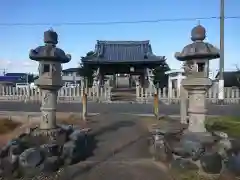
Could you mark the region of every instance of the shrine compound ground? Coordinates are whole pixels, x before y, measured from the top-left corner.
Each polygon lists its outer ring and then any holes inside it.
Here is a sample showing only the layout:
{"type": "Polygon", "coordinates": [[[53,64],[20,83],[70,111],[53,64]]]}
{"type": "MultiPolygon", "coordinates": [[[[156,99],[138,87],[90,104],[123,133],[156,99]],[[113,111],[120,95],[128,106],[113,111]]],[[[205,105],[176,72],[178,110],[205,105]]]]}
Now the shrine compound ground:
{"type": "Polygon", "coordinates": [[[162,180],[166,180],[168,179],[166,175],[157,164],[153,161],[149,152],[147,140],[148,135],[146,127],[140,119],[140,118],[136,116],[105,113],[92,118],[89,125],[93,130],[93,132],[96,136],[95,149],[94,147],[93,155],[88,158],[85,161],[71,167],[67,168],[60,174],[59,179],[69,179],[73,180],[77,179],[92,180],[113,180],[111,179],[120,180],[124,179],[139,180],[144,180],[149,179],[153,180],[161,178],[162,180]]]}

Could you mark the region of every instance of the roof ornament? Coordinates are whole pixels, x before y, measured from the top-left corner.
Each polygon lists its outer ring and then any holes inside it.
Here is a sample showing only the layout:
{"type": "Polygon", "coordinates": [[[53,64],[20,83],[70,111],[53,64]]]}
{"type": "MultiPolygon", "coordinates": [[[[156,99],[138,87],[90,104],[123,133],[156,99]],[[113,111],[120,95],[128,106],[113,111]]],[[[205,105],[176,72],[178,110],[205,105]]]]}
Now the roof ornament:
{"type": "Polygon", "coordinates": [[[199,20],[197,20],[198,23],[196,24],[200,26],[201,25],[201,21],[199,20]]]}
{"type": "Polygon", "coordinates": [[[54,31],[53,27],[50,27],[49,30],[53,32],[54,31]]]}
{"type": "Polygon", "coordinates": [[[198,25],[192,29],[191,34],[191,40],[194,42],[199,41],[201,42],[202,40],[203,42],[206,37],[206,30],[203,26],[199,24],[200,25],[198,25]]]}

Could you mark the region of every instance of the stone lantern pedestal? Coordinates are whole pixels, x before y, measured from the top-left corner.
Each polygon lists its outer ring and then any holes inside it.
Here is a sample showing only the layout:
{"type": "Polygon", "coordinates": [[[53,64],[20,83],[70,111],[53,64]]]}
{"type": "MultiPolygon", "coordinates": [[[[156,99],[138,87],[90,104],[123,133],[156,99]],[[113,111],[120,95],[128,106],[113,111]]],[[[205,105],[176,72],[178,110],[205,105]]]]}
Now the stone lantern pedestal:
{"type": "Polygon", "coordinates": [[[206,94],[208,90],[212,85],[212,80],[208,78],[202,78],[198,77],[200,78],[187,78],[182,80],[182,86],[188,91],[189,99],[188,116],[189,114],[189,123],[188,130],[191,132],[206,132],[205,123],[205,118],[207,110],[206,109],[206,103],[205,105],[206,98],[206,94]]]}

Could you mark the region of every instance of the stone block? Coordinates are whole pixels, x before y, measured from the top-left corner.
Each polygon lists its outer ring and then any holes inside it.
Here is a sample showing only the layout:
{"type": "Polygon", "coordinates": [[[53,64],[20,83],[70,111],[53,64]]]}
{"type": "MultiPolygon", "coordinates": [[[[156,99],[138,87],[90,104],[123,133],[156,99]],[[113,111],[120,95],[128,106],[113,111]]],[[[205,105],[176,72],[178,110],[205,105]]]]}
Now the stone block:
{"type": "Polygon", "coordinates": [[[238,138],[232,138],[234,139],[229,139],[231,143],[232,149],[231,147],[231,151],[237,154],[239,151],[240,153],[240,139],[238,138]]]}
{"type": "Polygon", "coordinates": [[[0,158],[3,158],[7,156],[8,155],[10,146],[6,145],[3,147],[2,148],[0,151],[0,158]]]}
{"type": "Polygon", "coordinates": [[[188,150],[187,152],[184,146],[183,147],[181,143],[175,143],[171,145],[172,150],[173,154],[174,154],[183,158],[188,158],[192,155],[191,154],[188,150]]]}
{"type": "Polygon", "coordinates": [[[236,154],[232,154],[230,155],[228,160],[226,164],[227,169],[231,172],[237,176],[240,176],[240,153],[236,154]]]}
{"type": "Polygon", "coordinates": [[[174,159],[171,163],[171,168],[177,170],[181,170],[185,171],[186,170],[188,171],[193,170],[197,170],[199,169],[197,165],[190,160],[182,158],[176,158],[178,159],[174,159]]]}
{"type": "Polygon", "coordinates": [[[42,164],[40,166],[41,171],[44,172],[54,172],[58,170],[61,165],[61,161],[59,157],[57,156],[54,156],[46,158],[42,164]]]}
{"type": "Polygon", "coordinates": [[[64,159],[64,163],[68,165],[78,162],[84,157],[86,148],[85,146],[79,143],[77,142],[79,141],[68,141],[70,142],[66,142],[63,147],[62,154],[62,159],[64,159]]]}
{"type": "Polygon", "coordinates": [[[44,154],[45,157],[57,156],[60,155],[60,147],[56,144],[44,144],[40,146],[41,150],[44,154]]]}
{"type": "Polygon", "coordinates": [[[182,139],[183,139],[191,141],[199,142],[200,143],[204,146],[214,145],[213,144],[219,139],[216,137],[212,136],[212,134],[207,132],[188,132],[190,131],[186,132],[182,135],[182,139]]]}
{"type": "Polygon", "coordinates": [[[39,149],[35,148],[28,148],[30,149],[26,149],[21,155],[20,153],[19,160],[19,165],[24,168],[34,168],[38,166],[40,164],[41,164],[44,159],[42,152],[39,149]]]}
{"type": "Polygon", "coordinates": [[[222,159],[221,155],[215,152],[206,152],[201,156],[200,161],[201,167],[204,172],[212,174],[219,174],[221,172],[222,168],[222,159]]]}
{"type": "Polygon", "coordinates": [[[4,176],[11,177],[15,170],[17,169],[18,165],[18,161],[13,161],[9,158],[11,157],[5,157],[7,158],[2,158],[1,161],[0,168],[2,172],[3,176],[4,178],[4,176]]]}
{"type": "Polygon", "coordinates": [[[183,139],[182,138],[181,143],[182,147],[184,152],[187,154],[189,154],[192,159],[193,160],[195,161],[199,159],[200,157],[204,152],[204,148],[202,144],[200,142],[191,140],[183,139]]]}
{"type": "Polygon", "coordinates": [[[74,131],[70,134],[69,138],[70,140],[75,141],[80,141],[84,139],[85,139],[86,134],[85,133],[85,132],[80,129],[74,131]]]}

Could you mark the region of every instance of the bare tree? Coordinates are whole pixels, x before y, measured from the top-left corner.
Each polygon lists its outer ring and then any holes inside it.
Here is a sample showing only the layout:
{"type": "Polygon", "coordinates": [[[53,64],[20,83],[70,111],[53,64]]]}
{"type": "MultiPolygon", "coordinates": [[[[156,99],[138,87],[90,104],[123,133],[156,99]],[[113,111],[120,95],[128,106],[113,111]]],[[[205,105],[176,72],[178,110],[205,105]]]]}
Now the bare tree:
{"type": "Polygon", "coordinates": [[[240,69],[238,65],[239,64],[235,64],[236,70],[236,77],[237,81],[239,84],[240,86],[240,69]]]}

